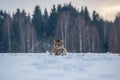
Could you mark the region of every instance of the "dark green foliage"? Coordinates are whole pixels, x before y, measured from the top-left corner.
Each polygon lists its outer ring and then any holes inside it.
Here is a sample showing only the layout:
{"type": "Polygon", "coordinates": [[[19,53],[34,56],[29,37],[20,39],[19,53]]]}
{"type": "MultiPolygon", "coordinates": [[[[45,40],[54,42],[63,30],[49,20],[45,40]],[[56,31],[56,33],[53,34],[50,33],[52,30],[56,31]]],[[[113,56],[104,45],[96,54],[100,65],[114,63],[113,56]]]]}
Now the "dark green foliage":
{"type": "Polygon", "coordinates": [[[97,28],[100,38],[101,43],[100,48],[101,48],[101,52],[104,52],[105,51],[103,45],[106,45],[106,42],[104,42],[105,38],[104,37],[104,27],[105,21],[100,17],[98,13],[95,12],[97,11],[93,11],[92,18],[92,25],[95,25],[97,28]]]}
{"type": "Polygon", "coordinates": [[[108,52],[109,47],[107,39],[103,44],[103,49],[104,51],[102,52],[108,52]]]}
{"type": "Polygon", "coordinates": [[[94,25],[101,26],[103,23],[104,22],[102,18],[101,19],[98,13],[95,12],[97,11],[93,11],[92,18],[92,24],[94,25]]]}
{"type": "Polygon", "coordinates": [[[13,17],[13,21],[10,23],[12,23],[11,26],[11,34],[10,32],[12,43],[16,42],[17,43],[21,42],[20,41],[20,30],[21,32],[20,27],[18,20],[17,21],[16,16],[18,18],[20,15],[20,9],[17,9],[17,11],[15,15],[13,17]]]}
{"type": "Polygon", "coordinates": [[[5,22],[4,24],[6,16],[6,11],[2,12],[4,11],[2,9],[0,12],[0,52],[7,52],[8,50],[7,42],[5,41],[8,40],[4,38],[7,38],[3,35],[4,31],[3,30],[5,26],[4,27],[5,22]]]}
{"type": "Polygon", "coordinates": [[[43,32],[43,23],[41,10],[39,6],[37,5],[35,8],[32,21],[34,27],[35,27],[38,39],[40,40],[42,38],[43,32]]]}
{"type": "Polygon", "coordinates": [[[49,36],[54,36],[55,32],[53,31],[55,31],[55,27],[57,22],[57,14],[55,5],[53,5],[53,9],[52,7],[51,11],[48,23],[49,25],[49,31],[48,32],[49,36]]]}
{"type": "Polygon", "coordinates": [[[75,7],[73,7],[71,3],[67,4],[66,4],[63,6],[61,11],[64,12],[65,11],[69,11],[70,12],[72,16],[77,16],[79,12],[77,11],[75,7]]]}
{"type": "Polygon", "coordinates": [[[3,21],[2,17],[3,15],[3,11],[1,9],[0,13],[0,51],[1,53],[3,49],[2,36],[2,32],[1,31],[2,31],[1,27],[2,29],[3,21]]]}
{"type": "Polygon", "coordinates": [[[16,21],[16,17],[19,17],[20,15],[20,9],[17,9],[17,11],[15,15],[13,17],[13,21],[11,23],[11,30],[10,34],[11,42],[11,51],[9,52],[20,52],[20,47],[17,46],[20,46],[20,26],[17,20],[16,21]]]}
{"type": "Polygon", "coordinates": [[[59,16],[62,11],[62,7],[61,4],[58,4],[57,9],[57,13],[59,16]]]}
{"type": "Polygon", "coordinates": [[[49,26],[48,21],[49,17],[47,9],[45,8],[43,16],[43,37],[45,40],[48,36],[49,38],[49,32],[48,34],[49,30],[49,26]]]}
{"type": "Polygon", "coordinates": [[[82,13],[86,22],[86,24],[90,24],[91,20],[87,7],[85,7],[83,12],[83,10],[82,9],[82,13]]]}
{"type": "Polygon", "coordinates": [[[21,52],[20,47],[20,46],[15,40],[12,44],[11,48],[11,52],[17,53],[21,52]]]}
{"type": "MultiPolygon", "coordinates": [[[[10,30],[11,48],[11,52],[21,52],[24,45],[24,47],[27,47],[26,50],[30,48],[31,49],[30,45],[31,47],[36,46],[36,43],[39,43],[37,47],[38,47],[39,51],[37,52],[41,52],[46,51],[46,49],[50,50],[51,46],[52,48],[53,41],[55,38],[55,33],[57,29],[57,26],[61,24],[61,23],[58,22],[59,20],[64,20],[63,17],[60,19],[62,15],[66,15],[67,14],[70,20],[66,21],[68,22],[67,28],[68,35],[70,34],[72,35],[70,28],[76,30],[72,32],[74,33],[75,32],[76,34],[79,33],[76,28],[76,26],[80,25],[81,27],[81,24],[84,31],[85,30],[87,31],[86,34],[88,33],[88,37],[90,32],[97,33],[97,37],[95,36],[96,39],[95,40],[98,38],[100,41],[100,51],[103,52],[108,52],[109,50],[109,37],[108,40],[105,36],[104,31],[104,27],[106,22],[102,19],[96,11],[93,11],[92,17],[91,18],[88,10],[87,7],[81,7],[81,11],[80,12],[74,7],[73,7],[71,3],[67,4],[64,4],[63,6],[60,4],[59,3],[56,7],[54,4],[49,15],[47,9],[44,9],[43,15],[40,6],[37,5],[35,8],[32,19],[31,17],[30,19],[30,15],[29,13],[27,17],[24,9],[21,13],[19,7],[14,15],[13,13],[13,17],[11,21],[6,20],[6,22],[10,22],[10,30]],[[76,24],[73,22],[77,22],[78,25],[74,26],[76,24]],[[29,45],[27,45],[27,44],[29,43],[33,43],[29,45]],[[92,29],[97,31],[91,31],[92,29]],[[20,39],[23,38],[24,38],[24,40],[20,39]],[[86,29],[87,26],[88,31],[86,29]],[[30,37],[29,34],[31,35],[30,37]],[[36,36],[38,37],[33,37],[36,36]],[[32,40],[27,40],[30,39],[32,40]],[[20,31],[22,30],[22,32],[20,31]],[[27,32],[28,30],[28,34],[27,32]],[[29,33],[33,33],[31,34],[29,33]],[[79,19],[76,19],[77,18],[79,19]],[[77,21],[78,20],[80,21],[77,21]],[[22,26],[22,29],[21,28],[22,26]],[[25,46],[24,44],[25,43],[25,46]]],[[[3,28],[8,28],[4,26],[5,22],[5,16],[8,15],[6,11],[2,11],[1,9],[0,14],[0,52],[6,52],[10,51],[6,48],[8,48],[8,40],[6,40],[4,32],[5,34],[6,32],[8,30],[3,28]]],[[[76,50],[74,51],[79,51],[79,49],[78,45],[72,44],[74,45],[76,50]]],[[[115,21],[118,26],[119,24],[119,18],[117,17],[115,21]]],[[[107,23],[108,25],[112,27],[112,23],[107,23]]],[[[73,38],[74,41],[76,41],[74,35],[73,38]]],[[[87,39],[87,36],[82,37],[87,39]]],[[[66,36],[70,39],[71,35],[70,37],[66,36]]],[[[63,24],[62,26],[64,26],[64,21],[63,24]]],[[[83,31],[83,35],[85,32],[83,31]]],[[[58,28],[61,29],[63,28],[58,28]]],[[[61,22],[63,21],[59,21],[61,22]]],[[[87,41],[86,39],[85,41],[87,41]]],[[[70,44],[69,46],[71,46],[70,44]]],[[[85,44],[84,46],[86,46],[85,44]]],[[[68,50],[70,50],[69,48],[68,50]]],[[[107,36],[107,33],[106,34],[107,36]]]]}
{"type": "Polygon", "coordinates": [[[81,12],[80,12],[83,17],[84,14],[83,5],[82,7],[81,5],[81,12]]]}
{"type": "Polygon", "coordinates": [[[12,23],[11,34],[10,33],[11,37],[11,40],[14,42],[15,41],[19,42],[20,38],[19,34],[20,36],[20,32],[19,25],[17,22],[13,21],[12,23]]]}

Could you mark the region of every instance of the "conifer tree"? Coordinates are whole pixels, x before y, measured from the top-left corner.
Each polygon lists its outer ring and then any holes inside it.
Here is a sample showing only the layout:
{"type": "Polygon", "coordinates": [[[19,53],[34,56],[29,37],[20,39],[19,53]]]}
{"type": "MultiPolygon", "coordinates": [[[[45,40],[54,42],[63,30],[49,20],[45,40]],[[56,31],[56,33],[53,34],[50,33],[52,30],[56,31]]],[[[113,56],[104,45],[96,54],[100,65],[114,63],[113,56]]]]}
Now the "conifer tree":
{"type": "Polygon", "coordinates": [[[50,37],[49,36],[49,32],[48,34],[49,29],[48,22],[49,17],[47,9],[45,8],[43,16],[43,34],[44,38],[50,37]]]}
{"type": "Polygon", "coordinates": [[[48,32],[49,36],[54,36],[55,27],[57,22],[57,14],[55,5],[53,5],[53,9],[52,7],[49,19],[49,31],[48,32]]]}
{"type": "Polygon", "coordinates": [[[0,52],[4,51],[3,50],[3,44],[4,46],[2,36],[3,35],[2,32],[3,23],[4,19],[4,14],[2,9],[0,12],[0,52]]]}
{"type": "Polygon", "coordinates": [[[35,27],[38,39],[40,40],[42,38],[43,32],[43,26],[42,13],[40,7],[37,5],[35,8],[32,21],[34,27],[35,27]]]}
{"type": "Polygon", "coordinates": [[[91,20],[90,17],[87,7],[85,7],[84,12],[84,18],[87,24],[89,24],[91,20]]]}

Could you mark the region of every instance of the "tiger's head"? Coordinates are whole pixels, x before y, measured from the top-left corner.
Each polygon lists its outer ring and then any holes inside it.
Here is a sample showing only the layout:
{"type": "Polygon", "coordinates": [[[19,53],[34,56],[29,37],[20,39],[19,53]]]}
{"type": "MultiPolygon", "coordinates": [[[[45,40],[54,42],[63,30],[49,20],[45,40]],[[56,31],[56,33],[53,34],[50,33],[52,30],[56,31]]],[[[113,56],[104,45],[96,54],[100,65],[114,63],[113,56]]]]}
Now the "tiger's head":
{"type": "Polygon", "coordinates": [[[64,47],[64,45],[63,40],[54,40],[54,46],[56,49],[60,49],[64,47]]]}

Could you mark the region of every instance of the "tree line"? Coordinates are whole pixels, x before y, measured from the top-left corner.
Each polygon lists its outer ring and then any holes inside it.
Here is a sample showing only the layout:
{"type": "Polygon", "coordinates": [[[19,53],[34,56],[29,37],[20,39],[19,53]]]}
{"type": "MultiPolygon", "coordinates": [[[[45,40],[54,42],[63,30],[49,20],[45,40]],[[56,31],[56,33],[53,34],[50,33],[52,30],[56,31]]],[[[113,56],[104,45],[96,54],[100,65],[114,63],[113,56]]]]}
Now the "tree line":
{"type": "Polygon", "coordinates": [[[91,17],[90,15],[87,7],[82,6],[80,11],[73,7],[71,3],[67,4],[63,4],[65,5],[58,4],[57,6],[53,5],[50,14],[45,7],[43,14],[39,5],[35,6],[34,12],[32,16],[32,17],[23,10],[22,11],[18,8],[15,13],[12,14],[12,16],[8,13],[5,11],[1,10],[0,13],[0,52],[36,52],[44,52],[51,49],[53,42],[54,39],[62,39],[64,42],[65,47],[67,48],[68,52],[110,52],[119,53],[120,51],[120,40],[119,42],[120,36],[119,32],[120,30],[120,14],[116,15],[116,19],[112,22],[108,21],[106,21],[95,11],[94,10],[91,17]]]}

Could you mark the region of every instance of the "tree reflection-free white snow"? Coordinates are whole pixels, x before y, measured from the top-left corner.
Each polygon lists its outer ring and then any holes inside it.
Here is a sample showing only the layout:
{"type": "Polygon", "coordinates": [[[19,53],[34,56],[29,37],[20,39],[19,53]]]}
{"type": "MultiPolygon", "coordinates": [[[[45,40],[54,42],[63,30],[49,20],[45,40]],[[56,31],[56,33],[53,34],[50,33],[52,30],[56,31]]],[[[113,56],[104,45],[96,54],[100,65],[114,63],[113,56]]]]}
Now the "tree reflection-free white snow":
{"type": "Polygon", "coordinates": [[[32,53],[27,54],[23,53],[18,53],[14,54],[10,53],[7,54],[3,53],[4,54],[0,54],[0,80],[120,80],[120,68],[120,56],[117,55],[119,54],[113,54],[109,53],[103,54],[95,54],[89,53],[84,55],[76,53],[77,54],[70,54],[70,53],[65,56],[58,56],[50,55],[43,53],[38,54],[32,53]]]}

